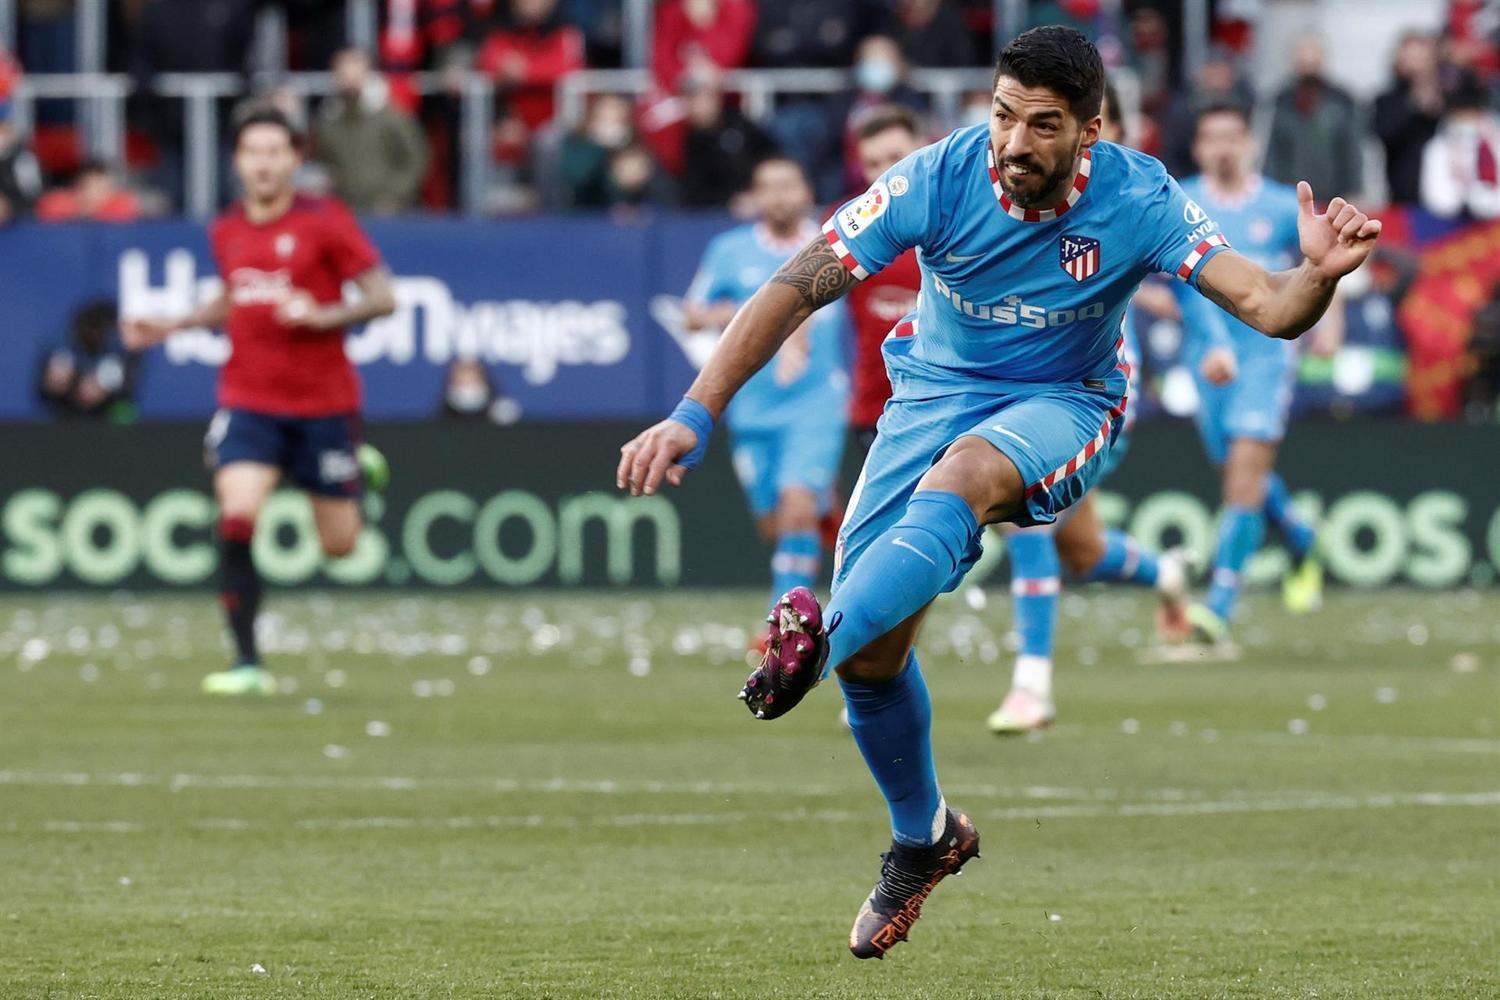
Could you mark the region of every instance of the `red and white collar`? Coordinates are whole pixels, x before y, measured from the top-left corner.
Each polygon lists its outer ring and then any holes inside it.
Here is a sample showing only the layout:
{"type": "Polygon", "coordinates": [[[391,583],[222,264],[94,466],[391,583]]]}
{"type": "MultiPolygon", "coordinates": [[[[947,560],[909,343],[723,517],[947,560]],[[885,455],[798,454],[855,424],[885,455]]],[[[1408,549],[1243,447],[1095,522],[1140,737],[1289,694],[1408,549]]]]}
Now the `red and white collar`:
{"type": "Polygon", "coordinates": [[[796,252],[819,233],[819,228],[815,222],[805,218],[795,233],[784,240],[777,238],[765,223],[755,223],[753,231],[757,242],[765,249],[772,252],[796,252]]]}
{"type": "Polygon", "coordinates": [[[1231,210],[1238,210],[1251,203],[1259,194],[1263,186],[1263,176],[1256,173],[1248,177],[1243,188],[1237,192],[1228,192],[1214,184],[1206,173],[1203,178],[1203,190],[1208,200],[1218,207],[1231,210]]]}
{"type": "Polygon", "coordinates": [[[1000,205],[1012,218],[1027,222],[1046,222],[1063,215],[1075,205],[1087,187],[1091,171],[1092,149],[1085,148],[1080,153],[1073,184],[1064,201],[1052,208],[1043,210],[1023,208],[1013,203],[1002,188],[992,146],[987,149],[989,178],[1000,205]]]}

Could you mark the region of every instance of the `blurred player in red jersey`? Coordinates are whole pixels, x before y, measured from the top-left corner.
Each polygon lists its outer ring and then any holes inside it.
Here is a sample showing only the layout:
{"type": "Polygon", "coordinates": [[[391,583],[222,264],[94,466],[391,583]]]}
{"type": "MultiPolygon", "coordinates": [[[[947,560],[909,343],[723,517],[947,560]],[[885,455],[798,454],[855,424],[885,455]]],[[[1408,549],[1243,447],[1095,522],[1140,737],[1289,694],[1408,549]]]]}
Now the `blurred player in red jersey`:
{"type": "MultiPolygon", "coordinates": [[[[334,199],[302,197],[292,180],[301,160],[301,140],[288,118],[274,109],[254,109],[240,119],[235,134],[234,164],[244,193],[241,201],[224,212],[210,229],[210,240],[225,287],[219,296],[187,315],[173,319],[130,318],[122,326],[126,347],[140,351],[183,329],[225,326],[233,349],[219,376],[219,407],[205,440],[220,512],[222,599],[238,657],[232,669],[205,677],[205,692],[228,695],[273,693],[276,681],[260,662],[254,627],[263,589],[250,552],[254,526],[263,505],[284,476],[308,493],[322,549],[333,558],[351,552],[363,526],[359,498],[365,477],[361,459],[359,379],[343,348],[345,328],[395,311],[391,278],[349,209],[334,199]],[[352,280],[361,292],[356,302],[344,303],[341,287],[352,280]]],[[[377,453],[372,467],[385,474],[377,453]]]]}
{"type": "MultiPolygon", "coordinates": [[[[853,371],[850,423],[862,451],[867,452],[875,437],[877,422],[892,392],[881,346],[898,321],[915,310],[921,280],[914,250],[907,250],[888,267],[855,286],[847,295],[855,329],[855,355],[853,371]]],[[[909,109],[894,104],[871,110],[856,130],[858,158],[867,184],[871,184],[896,163],[925,144],[916,117],[909,109]]]]}

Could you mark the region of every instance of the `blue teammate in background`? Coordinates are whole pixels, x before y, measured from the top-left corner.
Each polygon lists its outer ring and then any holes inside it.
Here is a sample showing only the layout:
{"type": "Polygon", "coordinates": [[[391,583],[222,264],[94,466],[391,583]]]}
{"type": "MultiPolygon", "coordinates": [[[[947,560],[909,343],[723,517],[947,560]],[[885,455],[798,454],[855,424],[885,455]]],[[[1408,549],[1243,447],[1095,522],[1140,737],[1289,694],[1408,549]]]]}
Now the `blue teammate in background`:
{"type": "MultiPolygon", "coordinates": [[[[1214,646],[1226,646],[1245,562],[1262,545],[1267,519],[1281,532],[1293,564],[1283,583],[1284,602],[1293,613],[1313,610],[1321,601],[1322,572],[1315,550],[1315,528],[1294,510],[1286,484],[1274,470],[1277,448],[1285,433],[1297,363],[1296,347],[1289,341],[1270,339],[1240,320],[1222,314],[1198,295],[1179,296],[1188,361],[1196,376],[1199,399],[1197,423],[1210,459],[1223,470],[1223,508],[1209,591],[1204,603],[1191,606],[1186,613],[1196,640],[1214,646]]],[[[1208,107],[1198,116],[1193,153],[1202,173],[1184,182],[1183,188],[1216,222],[1237,251],[1268,270],[1292,266],[1299,257],[1299,204],[1296,190],[1263,177],[1252,170],[1253,141],[1246,111],[1235,105],[1208,107]]],[[[1318,353],[1333,353],[1342,337],[1341,313],[1336,307],[1324,317],[1309,342],[1318,353]]]]}
{"type": "MultiPolygon", "coordinates": [[[[1181,549],[1158,553],[1144,547],[1124,531],[1102,526],[1091,491],[1053,524],[1010,530],[1005,542],[1010,559],[1013,618],[1018,647],[1009,689],[998,708],[986,719],[989,730],[999,735],[1015,735],[1044,729],[1056,719],[1052,689],[1053,653],[1062,570],[1066,569],[1073,579],[1088,582],[1116,582],[1151,587],[1159,594],[1158,628],[1168,637],[1179,637],[1187,627],[1185,601],[1190,570],[1181,549]]],[[[1116,90],[1107,79],[1101,109],[1101,139],[1117,143],[1124,142],[1125,130],[1116,90]]],[[[1127,408],[1124,426],[1108,453],[1099,480],[1106,478],[1124,457],[1133,421],[1133,408],[1127,408]]],[[[1137,392],[1139,348],[1128,312],[1122,327],[1127,360],[1131,366],[1129,395],[1137,392]]],[[[1166,298],[1170,306],[1173,292],[1155,284],[1144,287],[1137,297],[1166,298]]]]}
{"type": "MultiPolygon", "coordinates": [[[[731,431],[733,463],[762,536],[775,546],[772,562],[772,597],[814,583],[821,565],[820,519],[828,510],[846,435],[848,387],[842,344],[843,309],[841,303],[805,321],[781,346],[773,363],[750,378],[724,412],[731,431]]],[[[814,197],[801,167],[793,160],[778,157],[762,161],[754,170],[750,192],[758,220],[718,235],[709,245],[685,301],[685,319],[689,330],[722,330],[742,304],[819,231],[810,214],[814,197]]]]}
{"type": "Polygon", "coordinates": [[[1227,249],[1227,243],[1155,159],[1099,140],[1104,68],[1094,45],[1073,29],[1049,25],[1021,34],[999,56],[989,125],[962,129],[902,160],[846,207],[735,314],[711,359],[672,414],[623,446],[616,482],[636,495],[683,483],[732,397],[810,315],[909,248],[916,248],[924,280],[916,314],[896,328],[884,349],[894,391],[841,528],[833,594],[826,615],[809,589],[783,594],[773,609],[766,653],[740,693],[755,718],[775,719],[795,707],[831,668],[839,674],[853,736],[889,807],[893,836],[876,885],[858,912],[848,942],[856,957],[879,957],[906,937],[934,886],[979,853],[979,836],[968,816],[947,808],[937,781],[931,745],[931,704],[913,648],[925,611],[937,595],[955,588],[978,555],[981,530],[988,523],[1047,524],[1093,485],[1127,406],[1119,322],[1130,297],[1147,273],[1172,272],[1270,337],[1294,338],[1312,326],[1327,307],[1339,278],[1364,262],[1381,227],[1340,198],[1315,215],[1310,188],[1298,187],[1302,262],[1276,274],[1227,249]]]}

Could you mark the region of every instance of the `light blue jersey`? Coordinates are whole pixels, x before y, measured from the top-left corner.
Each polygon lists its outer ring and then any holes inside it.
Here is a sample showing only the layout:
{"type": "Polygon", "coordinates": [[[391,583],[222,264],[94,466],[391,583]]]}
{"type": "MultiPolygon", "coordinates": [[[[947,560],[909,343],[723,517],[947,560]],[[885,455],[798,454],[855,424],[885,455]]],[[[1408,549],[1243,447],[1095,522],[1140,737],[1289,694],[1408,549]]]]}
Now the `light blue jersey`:
{"type": "MultiPolygon", "coordinates": [[[[832,505],[834,484],[846,436],[849,387],[843,352],[845,313],[842,302],[816,312],[810,323],[807,361],[799,375],[783,384],[779,356],[751,377],[731,401],[725,415],[731,434],[734,466],[752,512],[759,517],[770,515],[787,489],[803,489],[813,494],[821,511],[832,505]]],[[[744,225],[723,233],[711,240],[687,298],[703,305],[728,302],[738,306],[752,296],[780,267],[819,233],[816,224],[809,219],[797,234],[780,242],[762,224],[744,225]]]]}
{"type": "MultiPolygon", "coordinates": [[[[1301,260],[1300,241],[1297,228],[1298,208],[1296,189],[1256,175],[1243,195],[1231,199],[1215,192],[1202,175],[1184,180],[1182,188],[1218,221],[1225,236],[1239,253],[1269,271],[1287,270],[1301,260]]],[[[1241,362],[1256,358],[1289,359],[1296,353],[1293,342],[1269,337],[1223,311],[1200,296],[1181,295],[1186,346],[1199,354],[1218,340],[1216,327],[1228,333],[1228,344],[1241,362]]]]}
{"type": "MultiPolygon", "coordinates": [[[[863,279],[914,246],[923,278],[916,311],[895,328],[883,347],[894,390],[841,531],[839,581],[868,544],[899,518],[916,483],[947,447],[960,437],[981,437],[1012,460],[1024,482],[1025,508],[1012,518],[1018,525],[1049,523],[1095,484],[1124,421],[1128,368],[1121,325],[1127,304],[1141,281],[1152,272],[1169,272],[1195,286],[1203,265],[1228,245],[1215,223],[1182,191],[1158,160],[1104,141],[1083,152],[1065,201],[1046,209],[1021,209],[1004,194],[993,164],[986,125],[960,130],[902,160],[824,225],[825,237],[848,269],[863,279]]],[[[977,547],[950,582],[954,587],[977,552],[977,547]]]]}
{"type": "Polygon", "coordinates": [[[1217,226],[1193,203],[1155,158],[1103,141],[1084,153],[1069,201],[1048,210],[1020,209],[1003,194],[991,163],[987,126],[962,129],[895,164],[864,195],[839,210],[824,228],[846,265],[868,274],[882,269],[908,248],[916,247],[923,280],[916,316],[917,336],[900,365],[907,392],[938,394],[956,384],[977,392],[990,380],[1054,384],[1100,379],[1123,388],[1120,354],[1121,320],[1131,295],[1144,277],[1159,270],[1178,274],[1194,285],[1204,263],[1225,245],[1217,226]]]}
{"type": "MultiPolygon", "coordinates": [[[[1200,397],[1196,419],[1208,453],[1215,462],[1223,462],[1230,441],[1236,438],[1278,442],[1284,435],[1292,401],[1297,355],[1294,342],[1267,336],[1219,309],[1199,295],[1180,295],[1184,334],[1184,357],[1194,374],[1200,397]],[[1219,388],[1204,381],[1198,367],[1204,353],[1212,346],[1228,346],[1236,357],[1237,375],[1233,382],[1219,388]]],[[[1290,269],[1302,258],[1297,227],[1298,205],[1295,189],[1255,175],[1242,195],[1230,198],[1215,192],[1211,184],[1201,176],[1185,180],[1183,187],[1217,218],[1236,250],[1269,271],[1290,269]]]]}
{"type": "MultiPolygon", "coordinates": [[[[796,423],[806,424],[810,415],[826,414],[842,428],[846,420],[848,381],[843,348],[845,313],[842,302],[816,312],[809,331],[810,341],[806,367],[795,380],[780,384],[777,359],[755,374],[733,398],[726,414],[729,425],[737,431],[781,429],[796,423]]],[[[785,241],[777,241],[763,224],[742,225],[718,235],[710,242],[687,296],[690,301],[706,305],[728,302],[737,306],[744,303],[791,257],[817,235],[817,226],[809,220],[800,232],[785,241]]]]}

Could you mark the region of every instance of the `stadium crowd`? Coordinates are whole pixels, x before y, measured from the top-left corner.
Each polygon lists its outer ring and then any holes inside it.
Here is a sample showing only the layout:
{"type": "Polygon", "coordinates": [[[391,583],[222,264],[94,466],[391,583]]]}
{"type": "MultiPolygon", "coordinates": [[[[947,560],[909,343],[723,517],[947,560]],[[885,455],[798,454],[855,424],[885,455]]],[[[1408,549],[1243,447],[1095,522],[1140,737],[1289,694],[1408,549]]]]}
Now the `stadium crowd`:
{"type": "MultiPolygon", "coordinates": [[[[573,128],[559,117],[554,87],[571,72],[622,65],[622,5],[608,0],[384,0],[375,59],[345,48],[343,4],[279,0],[286,26],[285,69],[333,72],[335,91],[311,108],[290,88],[266,92],[308,126],[320,180],[364,213],[449,209],[455,205],[457,91],[463,71],[477,71],[494,79],[499,93],[491,135],[497,209],[566,211],[659,205],[725,207],[744,189],[750,164],[777,149],[803,162],[825,202],[858,187],[852,140],[861,119],[877,106],[900,103],[918,113],[934,137],[985,113],[987,92],[966,94],[955,120],[942,120],[928,93],[911,85],[912,68],[984,67],[993,46],[993,5],[982,0],[665,0],[655,6],[650,51],[651,88],[636,98],[599,93],[573,128]],[[725,72],[745,68],[845,68],[851,85],[838,94],[790,94],[767,120],[754,121],[724,81],[725,72]],[[419,69],[448,74],[451,87],[419,95],[411,80],[419,69]]],[[[1309,36],[1295,44],[1292,78],[1280,86],[1248,72],[1261,4],[1220,2],[1212,30],[1213,48],[1186,80],[1171,3],[1047,0],[1028,4],[1027,24],[1068,23],[1093,36],[1112,65],[1129,69],[1141,83],[1135,141],[1181,176],[1192,171],[1189,148],[1196,109],[1229,100],[1268,111],[1265,173],[1276,180],[1308,179],[1316,189],[1384,195],[1394,204],[1420,204],[1440,216],[1500,216],[1497,19],[1481,0],[1451,0],[1442,34],[1408,33],[1395,45],[1388,88],[1366,107],[1326,71],[1321,42],[1309,36]],[[1384,191],[1368,191],[1361,152],[1372,134],[1385,152],[1384,191]]],[[[131,103],[125,169],[145,198],[130,195],[120,177],[81,156],[70,108],[45,101],[29,151],[0,124],[0,192],[5,216],[124,218],[181,207],[183,134],[181,101],[139,90],[131,103]],[[61,196],[42,200],[49,185],[61,196]]],[[[251,75],[257,55],[251,44],[259,0],[132,0],[111,6],[106,67],[144,82],[161,73],[210,72],[251,75]]],[[[57,73],[75,69],[72,0],[22,0],[16,53],[0,63],[0,99],[6,98],[22,72],[57,73]]]]}
{"type": "MultiPolygon", "coordinates": [[[[302,185],[336,193],[363,215],[453,210],[459,202],[463,81],[476,72],[496,84],[484,207],[489,213],[608,212],[627,218],[665,208],[746,210],[744,193],[755,163],[781,153],[803,164],[820,202],[830,204],[863,186],[855,152],[860,126],[876,109],[904,105],[934,138],[988,114],[987,85],[940,105],[912,71],[986,66],[994,49],[995,5],[986,0],[662,0],[653,7],[645,91],[592,93],[574,123],[558,100],[558,83],[579,70],[620,68],[627,60],[626,18],[619,0],[380,0],[374,53],[347,46],[344,3],[298,0],[132,0],[110,5],[103,67],[137,82],[127,109],[124,161],[110,164],[88,157],[73,102],[39,99],[24,137],[16,127],[12,92],[25,73],[66,73],[76,69],[74,0],[19,0],[15,54],[0,54],[0,222],[23,217],[125,221],[184,208],[186,138],[182,100],[144,86],[163,73],[229,73],[243,77],[247,99],[274,102],[305,128],[311,147],[302,185]],[[848,86],[834,92],[779,91],[773,114],[758,114],[729,75],[743,68],[846,70],[848,86]],[[257,15],[278,8],[285,30],[272,67],[255,38],[257,15]],[[279,72],[329,71],[332,87],[322,99],[276,81],[279,72]]],[[[1193,172],[1190,143],[1199,109],[1231,102],[1254,112],[1266,176],[1391,206],[1379,277],[1394,303],[1405,295],[1418,260],[1401,252],[1455,227],[1500,220],[1500,15],[1488,0],[1448,0],[1439,33],[1407,32],[1391,44],[1388,86],[1363,102],[1327,66],[1322,41],[1311,34],[1295,40],[1286,79],[1259,72],[1253,62],[1266,5],[1258,0],[1216,0],[1206,57],[1186,68],[1179,5],[1171,0],[1032,0],[1024,24],[1067,23],[1095,38],[1109,65],[1137,82],[1131,140],[1183,177],[1193,172]]],[[[1463,306],[1474,322],[1473,350],[1457,359],[1443,346],[1434,362],[1452,384],[1454,363],[1481,388],[1481,410],[1490,414],[1500,377],[1500,325],[1482,308],[1463,306]]],[[[1428,292],[1419,284],[1401,315],[1405,334],[1420,339],[1443,289],[1428,292]]],[[[1451,415],[1462,403],[1445,396],[1417,413],[1451,415]]],[[[225,98],[218,117],[226,144],[236,101],[225,98]]],[[[221,201],[232,196],[226,152],[220,151],[221,201]]]]}

